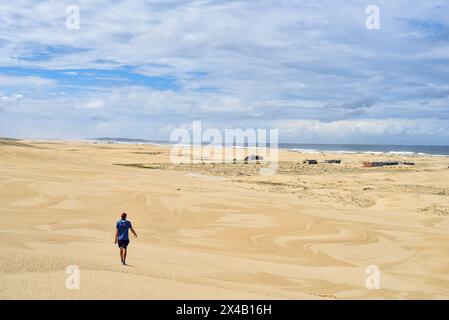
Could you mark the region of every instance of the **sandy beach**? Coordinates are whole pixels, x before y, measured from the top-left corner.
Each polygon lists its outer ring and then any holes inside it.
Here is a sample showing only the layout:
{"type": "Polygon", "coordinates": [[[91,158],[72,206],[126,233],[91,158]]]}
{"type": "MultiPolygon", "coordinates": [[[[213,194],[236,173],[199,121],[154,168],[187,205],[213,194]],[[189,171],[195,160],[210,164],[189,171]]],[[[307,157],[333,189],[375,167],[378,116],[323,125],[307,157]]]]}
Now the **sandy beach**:
{"type": "Polygon", "coordinates": [[[258,175],[260,164],[228,163],[171,164],[169,146],[80,142],[24,141],[0,139],[0,211],[2,222],[0,230],[0,299],[419,299],[449,299],[449,158],[408,155],[306,153],[280,151],[278,172],[272,176],[258,175]],[[113,240],[115,223],[122,211],[127,212],[140,238],[130,240],[128,266],[122,266],[113,240]],[[362,162],[387,160],[412,161],[416,166],[364,168],[362,162]],[[66,268],[70,265],[78,266],[80,271],[80,289],[66,289],[66,268]],[[366,288],[366,267],[376,265],[380,272],[380,289],[366,288]],[[342,159],[342,164],[320,163],[327,159],[342,159]],[[317,159],[318,165],[303,164],[304,159],[317,159]]]}

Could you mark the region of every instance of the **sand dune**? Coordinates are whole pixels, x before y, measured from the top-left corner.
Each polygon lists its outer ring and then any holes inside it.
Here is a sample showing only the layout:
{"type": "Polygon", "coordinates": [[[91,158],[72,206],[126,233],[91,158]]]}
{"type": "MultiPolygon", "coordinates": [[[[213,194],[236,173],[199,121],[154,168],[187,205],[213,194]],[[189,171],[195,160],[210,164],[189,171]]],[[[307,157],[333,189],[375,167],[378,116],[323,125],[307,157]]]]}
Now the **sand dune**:
{"type": "Polygon", "coordinates": [[[313,155],[318,160],[342,158],[343,164],[322,164],[311,166],[301,163],[312,155],[284,151],[280,152],[279,170],[275,176],[259,176],[257,164],[172,164],[169,160],[169,147],[144,145],[73,142],[48,142],[0,140],[0,214],[2,219],[0,256],[1,298],[66,299],[102,298],[111,299],[176,299],[180,298],[233,299],[348,299],[413,299],[418,298],[449,299],[449,159],[444,157],[350,154],[345,155],[321,154],[313,155]],[[126,211],[139,234],[137,241],[132,238],[127,266],[121,266],[113,239],[114,225],[121,211],[126,211]],[[391,159],[415,161],[417,166],[362,168],[362,161],[391,159]],[[78,265],[80,270],[80,290],[68,290],[65,286],[67,265],[78,265]],[[377,265],[381,273],[381,288],[369,291],[365,285],[368,265],[377,265]]]}

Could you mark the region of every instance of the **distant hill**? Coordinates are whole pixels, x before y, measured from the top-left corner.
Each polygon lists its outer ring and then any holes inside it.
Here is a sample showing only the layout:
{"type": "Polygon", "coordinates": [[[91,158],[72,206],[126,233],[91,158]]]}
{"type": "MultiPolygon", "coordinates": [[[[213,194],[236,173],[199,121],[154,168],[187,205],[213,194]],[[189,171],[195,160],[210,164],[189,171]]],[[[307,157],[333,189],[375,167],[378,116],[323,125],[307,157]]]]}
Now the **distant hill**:
{"type": "Polygon", "coordinates": [[[104,141],[123,142],[150,142],[149,140],[141,139],[123,138],[104,137],[99,137],[101,138],[90,138],[87,140],[104,141]]]}
{"type": "Polygon", "coordinates": [[[15,141],[21,141],[18,139],[5,137],[1,137],[0,135],[0,140],[15,141]]]}
{"type": "Polygon", "coordinates": [[[30,145],[20,142],[22,140],[10,138],[4,137],[0,137],[0,146],[8,146],[27,147],[35,147],[31,145],[30,145]]]}
{"type": "Polygon", "coordinates": [[[166,141],[154,140],[150,140],[134,138],[123,138],[117,137],[119,138],[109,137],[101,137],[97,138],[88,138],[88,140],[96,141],[111,142],[119,142],[138,143],[169,143],[166,141]]]}

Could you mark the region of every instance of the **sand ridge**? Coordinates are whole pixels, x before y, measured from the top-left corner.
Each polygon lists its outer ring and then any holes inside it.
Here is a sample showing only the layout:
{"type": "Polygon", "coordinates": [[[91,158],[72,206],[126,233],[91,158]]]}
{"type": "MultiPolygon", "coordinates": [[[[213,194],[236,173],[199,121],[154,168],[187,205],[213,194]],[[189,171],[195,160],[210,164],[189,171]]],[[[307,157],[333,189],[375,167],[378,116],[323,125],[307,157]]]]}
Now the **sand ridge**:
{"type": "Polygon", "coordinates": [[[273,176],[260,176],[257,170],[265,164],[224,163],[170,164],[168,146],[76,142],[18,141],[1,140],[0,149],[0,214],[3,221],[0,236],[2,242],[0,271],[2,286],[0,298],[69,299],[100,298],[120,299],[233,298],[344,299],[348,298],[377,299],[449,298],[449,216],[449,160],[445,157],[437,157],[364,154],[309,154],[281,151],[278,173],[273,176]],[[113,241],[114,224],[120,211],[126,211],[139,234],[138,240],[131,239],[129,267],[121,267],[113,241]],[[81,290],[65,289],[65,267],[70,264],[79,265],[81,272],[81,290]],[[377,265],[381,272],[381,289],[369,291],[365,285],[367,265],[377,265]],[[415,161],[416,166],[362,168],[362,161],[381,161],[391,159],[415,161]],[[342,164],[305,165],[302,160],[311,158],[319,160],[341,158],[342,164]]]}

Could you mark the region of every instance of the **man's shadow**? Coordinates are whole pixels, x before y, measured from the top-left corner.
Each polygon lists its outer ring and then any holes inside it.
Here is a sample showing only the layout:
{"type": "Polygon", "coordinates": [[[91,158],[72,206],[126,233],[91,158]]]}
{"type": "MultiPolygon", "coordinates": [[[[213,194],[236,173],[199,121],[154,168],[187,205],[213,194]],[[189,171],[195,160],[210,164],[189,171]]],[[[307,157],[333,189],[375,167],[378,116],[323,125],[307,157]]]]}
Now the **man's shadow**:
{"type": "Polygon", "coordinates": [[[122,266],[126,267],[137,268],[137,266],[129,264],[126,264],[122,266]]]}

